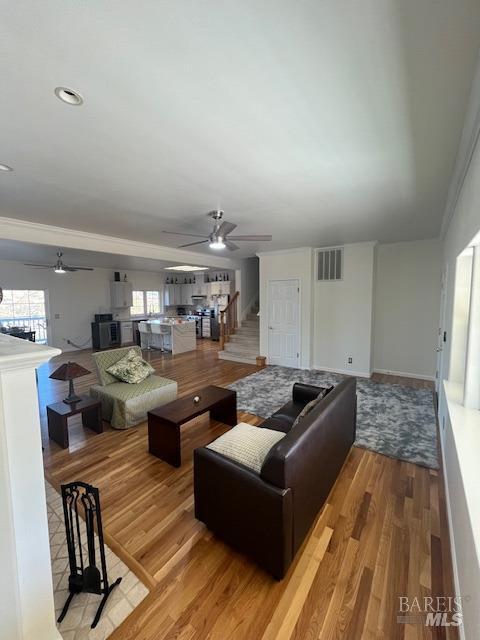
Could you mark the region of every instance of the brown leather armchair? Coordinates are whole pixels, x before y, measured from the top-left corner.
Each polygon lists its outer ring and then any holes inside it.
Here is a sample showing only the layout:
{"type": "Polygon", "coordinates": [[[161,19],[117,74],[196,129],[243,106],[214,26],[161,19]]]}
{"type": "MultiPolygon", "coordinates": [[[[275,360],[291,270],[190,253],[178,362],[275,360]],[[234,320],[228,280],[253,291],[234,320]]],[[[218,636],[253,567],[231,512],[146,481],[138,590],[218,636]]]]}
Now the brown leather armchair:
{"type": "Polygon", "coordinates": [[[328,393],[312,411],[293,427],[293,423],[305,404],[318,395],[320,388],[296,383],[293,389],[292,400],[259,426],[284,431],[288,434],[272,447],[265,460],[259,475],[241,464],[205,447],[194,451],[194,479],[195,515],[212,531],[233,546],[249,555],[276,578],[280,579],[284,576],[326,499],[338,475],[355,439],[356,423],[356,378],[347,378],[328,393]]]}

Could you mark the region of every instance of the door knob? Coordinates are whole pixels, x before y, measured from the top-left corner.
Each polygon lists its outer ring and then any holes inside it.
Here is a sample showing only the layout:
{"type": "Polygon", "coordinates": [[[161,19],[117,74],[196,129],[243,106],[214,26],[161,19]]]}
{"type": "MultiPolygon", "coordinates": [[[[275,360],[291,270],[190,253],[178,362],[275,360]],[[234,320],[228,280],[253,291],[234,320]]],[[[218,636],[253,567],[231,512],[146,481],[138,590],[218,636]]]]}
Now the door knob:
{"type": "Polygon", "coordinates": [[[268,330],[273,330],[273,327],[271,326],[267,327],[270,329],[268,330]]]}
{"type": "Polygon", "coordinates": [[[436,350],[437,353],[442,351],[442,348],[441,347],[437,347],[436,350]]]}

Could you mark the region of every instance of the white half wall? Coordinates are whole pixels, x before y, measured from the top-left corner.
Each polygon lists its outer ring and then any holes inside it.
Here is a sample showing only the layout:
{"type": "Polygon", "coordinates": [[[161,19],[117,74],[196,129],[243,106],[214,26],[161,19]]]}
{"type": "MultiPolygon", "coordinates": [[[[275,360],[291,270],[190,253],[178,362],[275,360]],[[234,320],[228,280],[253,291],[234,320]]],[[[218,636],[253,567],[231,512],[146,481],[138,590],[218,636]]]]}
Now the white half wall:
{"type": "Polygon", "coordinates": [[[441,259],[442,249],[440,240],[428,240],[416,242],[407,242],[377,246],[375,285],[374,334],[374,371],[431,379],[435,377],[437,336],[439,317],[441,277],[441,259]]]}
{"type": "Polygon", "coordinates": [[[349,244],[344,246],[344,267],[342,280],[329,282],[318,281],[313,273],[314,307],[313,338],[313,366],[318,369],[349,373],[353,375],[370,376],[372,368],[371,353],[371,344],[373,313],[375,242],[349,244]]]}
{"type": "MultiPolygon", "coordinates": [[[[478,464],[480,449],[477,435],[480,421],[478,411],[462,407],[462,384],[451,381],[444,387],[452,389],[458,386],[457,398],[448,398],[443,390],[439,399],[439,418],[442,448],[445,464],[445,479],[451,526],[453,530],[452,547],[456,593],[461,596],[470,596],[470,603],[464,610],[464,638],[477,637],[480,623],[478,596],[480,589],[480,532],[478,524],[480,520],[480,496],[478,478],[478,464]],[[469,423],[475,422],[475,431],[469,429],[469,423]]],[[[455,282],[462,273],[457,273],[457,259],[480,231],[480,146],[478,142],[480,127],[480,67],[479,63],[465,123],[455,174],[456,178],[450,189],[449,206],[445,220],[446,231],[443,256],[443,267],[448,273],[446,293],[446,323],[447,341],[445,345],[441,378],[446,379],[451,371],[455,378],[461,378],[462,360],[466,361],[466,355],[457,340],[453,340],[455,282]]]]}
{"type": "MultiPolygon", "coordinates": [[[[0,261],[0,285],[4,289],[45,289],[48,293],[48,299],[50,323],[50,344],[65,351],[73,349],[65,340],[68,339],[87,348],[91,346],[91,329],[90,324],[94,319],[94,313],[104,313],[112,311],[110,301],[110,283],[113,279],[114,270],[97,268],[92,272],[81,272],[59,275],[50,270],[39,270],[27,267],[17,261],[0,261]]],[[[123,272],[133,284],[134,289],[143,290],[163,290],[164,273],[132,271],[123,272]]],[[[130,310],[121,310],[124,316],[128,314],[130,310]]]]}

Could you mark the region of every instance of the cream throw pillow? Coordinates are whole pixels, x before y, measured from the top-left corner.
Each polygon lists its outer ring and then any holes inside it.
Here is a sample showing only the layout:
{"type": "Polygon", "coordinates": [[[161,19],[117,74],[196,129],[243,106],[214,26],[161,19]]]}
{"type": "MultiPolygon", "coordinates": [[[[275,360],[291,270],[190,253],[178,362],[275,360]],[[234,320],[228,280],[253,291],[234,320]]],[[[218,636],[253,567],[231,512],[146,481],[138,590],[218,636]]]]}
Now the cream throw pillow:
{"type": "Polygon", "coordinates": [[[137,384],[145,379],[155,371],[153,367],[148,363],[132,348],[125,356],[108,368],[106,370],[107,372],[124,382],[131,384],[137,384]]]}
{"type": "Polygon", "coordinates": [[[240,423],[208,445],[207,448],[217,452],[246,466],[258,473],[260,473],[263,463],[268,453],[273,446],[275,444],[287,434],[266,428],[261,428],[245,423],[240,423]]]}

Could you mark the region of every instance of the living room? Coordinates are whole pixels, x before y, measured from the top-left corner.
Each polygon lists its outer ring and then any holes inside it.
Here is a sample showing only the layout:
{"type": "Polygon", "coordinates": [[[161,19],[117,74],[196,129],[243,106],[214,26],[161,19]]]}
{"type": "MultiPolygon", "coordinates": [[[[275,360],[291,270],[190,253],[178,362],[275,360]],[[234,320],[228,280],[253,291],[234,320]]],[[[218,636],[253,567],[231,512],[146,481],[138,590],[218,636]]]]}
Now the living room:
{"type": "Polygon", "coordinates": [[[0,375],[1,525],[0,640],[215,638],[475,638],[480,628],[478,538],[480,530],[477,470],[480,412],[479,324],[480,44],[480,7],[470,0],[393,2],[216,3],[66,4],[55,0],[44,7],[30,1],[5,5],[2,19],[3,67],[0,234],[0,375]],[[108,326],[106,343],[95,339],[95,324],[108,326]]]}

